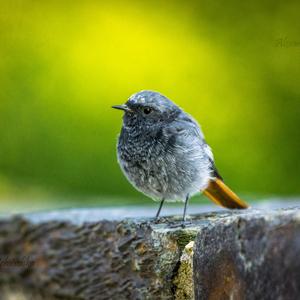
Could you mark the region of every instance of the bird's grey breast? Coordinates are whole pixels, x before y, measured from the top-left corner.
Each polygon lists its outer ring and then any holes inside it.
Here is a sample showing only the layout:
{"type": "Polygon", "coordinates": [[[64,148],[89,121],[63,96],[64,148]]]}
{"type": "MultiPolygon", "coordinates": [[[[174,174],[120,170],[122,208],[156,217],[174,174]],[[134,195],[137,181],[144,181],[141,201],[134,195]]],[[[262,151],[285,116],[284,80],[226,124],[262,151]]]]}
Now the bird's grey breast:
{"type": "Polygon", "coordinates": [[[194,193],[200,189],[206,179],[209,175],[209,158],[205,152],[205,143],[200,129],[196,123],[187,116],[184,115],[171,122],[149,128],[138,129],[137,127],[130,128],[123,126],[118,144],[118,158],[122,169],[129,181],[138,189],[151,197],[160,199],[165,198],[172,200],[183,199],[187,193],[194,193]]]}
{"type": "Polygon", "coordinates": [[[166,165],[162,158],[165,157],[164,152],[164,148],[161,133],[162,135],[162,130],[139,130],[123,127],[119,138],[118,147],[118,158],[122,169],[128,179],[136,188],[153,197],[160,198],[164,192],[167,182],[166,165]]]}

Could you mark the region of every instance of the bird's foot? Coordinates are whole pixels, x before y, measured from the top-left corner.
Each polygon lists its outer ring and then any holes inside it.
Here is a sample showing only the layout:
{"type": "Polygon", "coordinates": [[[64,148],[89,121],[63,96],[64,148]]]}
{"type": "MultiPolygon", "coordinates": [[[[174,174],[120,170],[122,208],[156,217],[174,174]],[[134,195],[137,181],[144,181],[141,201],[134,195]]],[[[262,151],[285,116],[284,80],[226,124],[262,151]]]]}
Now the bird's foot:
{"type": "Polygon", "coordinates": [[[154,217],[154,222],[155,224],[159,224],[161,220],[161,218],[157,217],[155,219],[154,217]]]}
{"type": "Polygon", "coordinates": [[[187,226],[192,224],[192,222],[190,221],[181,221],[182,222],[178,223],[179,222],[171,224],[168,226],[171,228],[176,228],[181,227],[183,229],[187,226]]]}
{"type": "Polygon", "coordinates": [[[192,222],[190,221],[182,220],[181,225],[182,228],[186,228],[185,227],[192,224],[192,222]]]}

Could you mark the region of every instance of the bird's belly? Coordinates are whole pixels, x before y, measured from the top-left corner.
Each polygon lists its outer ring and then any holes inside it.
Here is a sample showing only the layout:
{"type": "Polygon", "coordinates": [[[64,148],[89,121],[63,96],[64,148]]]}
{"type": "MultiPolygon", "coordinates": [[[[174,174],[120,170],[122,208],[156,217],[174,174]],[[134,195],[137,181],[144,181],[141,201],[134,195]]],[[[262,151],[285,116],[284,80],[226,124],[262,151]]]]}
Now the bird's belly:
{"type": "Polygon", "coordinates": [[[198,160],[193,157],[188,156],[184,156],[180,159],[169,153],[162,153],[159,155],[150,155],[142,158],[138,155],[132,155],[130,159],[124,159],[121,154],[119,157],[119,162],[123,171],[127,178],[135,187],[137,189],[155,200],[165,199],[171,201],[183,201],[188,194],[192,195],[206,187],[209,179],[210,173],[208,165],[199,159],[198,160]]]}

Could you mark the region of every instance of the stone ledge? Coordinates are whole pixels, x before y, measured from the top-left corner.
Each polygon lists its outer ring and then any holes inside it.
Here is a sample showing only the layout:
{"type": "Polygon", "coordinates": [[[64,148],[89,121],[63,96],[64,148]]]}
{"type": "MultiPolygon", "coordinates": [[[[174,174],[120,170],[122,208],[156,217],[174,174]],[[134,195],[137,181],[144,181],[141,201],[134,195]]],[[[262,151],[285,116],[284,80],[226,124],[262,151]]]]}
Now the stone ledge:
{"type": "Polygon", "coordinates": [[[300,295],[300,268],[296,258],[300,255],[300,208],[287,208],[285,209],[251,209],[244,211],[222,211],[192,215],[190,224],[184,229],[180,227],[180,217],[163,217],[161,224],[154,224],[151,219],[140,218],[122,220],[118,217],[104,220],[103,215],[95,216],[95,209],[71,211],[64,211],[17,216],[4,219],[0,222],[0,287],[2,295],[21,294],[24,299],[175,299],[193,299],[193,288],[197,299],[256,299],[260,295],[259,299],[294,299],[293,296],[300,295]],[[189,246],[195,241],[193,249],[189,246]],[[89,220],[89,210],[92,216],[89,220]]]}
{"type": "Polygon", "coordinates": [[[269,211],[238,215],[216,221],[213,226],[204,228],[198,233],[195,241],[193,261],[194,265],[194,282],[196,299],[300,299],[300,208],[284,210],[269,211]]]}

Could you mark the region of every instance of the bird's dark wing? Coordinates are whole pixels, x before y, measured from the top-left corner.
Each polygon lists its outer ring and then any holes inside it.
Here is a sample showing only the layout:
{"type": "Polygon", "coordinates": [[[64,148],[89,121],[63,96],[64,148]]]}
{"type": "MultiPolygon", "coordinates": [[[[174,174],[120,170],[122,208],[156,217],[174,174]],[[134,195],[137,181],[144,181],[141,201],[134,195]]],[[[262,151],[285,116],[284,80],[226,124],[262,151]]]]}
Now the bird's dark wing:
{"type": "Polygon", "coordinates": [[[210,147],[205,140],[204,135],[199,124],[198,123],[194,118],[189,115],[185,113],[181,113],[176,119],[173,123],[173,128],[176,129],[177,134],[190,134],[194,136],[199,138],[199,142],[201,145],[201,147],[207,156],[211,166],[212,174],[213,176],[222,180],[223,180],[216,167],[214,162],[214,158],[210,147]]]}
{"type": "Polygon", "coordinates": [[[211,165],[212,173],[214,177],[218,178],[223,181],[223,179],[221,175],[219,173],[217,169],[213,160],[211,159],[210,158],[211,165]]]}
{"type": "Polygon", "coordinates": [[[181,112],[177,117],[175,120],[175,123],[179,126],[183,126],[181,127],[186,128],[193,131],[195,135],[197,135],[201,141],[204,140],[204,136],[202,132],[201,128],[197,121],[191,116],[183,112],[181,112]]]}

